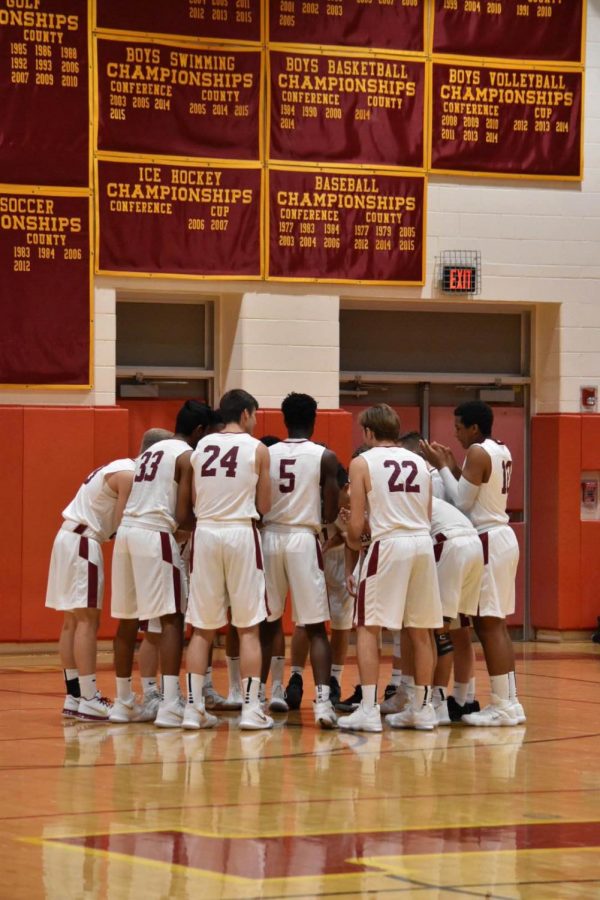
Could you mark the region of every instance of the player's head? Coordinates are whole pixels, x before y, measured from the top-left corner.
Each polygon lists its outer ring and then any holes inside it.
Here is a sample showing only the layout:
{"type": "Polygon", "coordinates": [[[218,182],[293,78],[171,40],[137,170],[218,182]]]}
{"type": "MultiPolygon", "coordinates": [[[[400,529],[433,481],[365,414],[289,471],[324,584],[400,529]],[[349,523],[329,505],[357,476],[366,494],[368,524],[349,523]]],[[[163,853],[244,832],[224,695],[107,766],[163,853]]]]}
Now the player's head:
{"type": "Polygon", "coordinates": [[[205,431],[205,434],[217,433],[223,430],[224,424],[220,411],[211,409],[210,412],[210,421],[208,426],[205,431]]]}
{"type": "Polygon", "coordinates": [[[366,443],[371,447],[381,442],[397,442],[400,432],[400,421],[396,413],[389,405],[381,403],[364,410],[359,416],[359,423],[363,429],[366,443]]]}
{"type": "Polygon", "coordinates": [[[265,435],[260,438],[261,443],[263,443],[266,447],[270,447],[282,441],[279,437],[272,435],[265,435]]]}
{"type": "Polygon", "coordinates": [[[455,435],[461,446],[465,449],[475,443],[480,443],[492,435],[493,417],[493,412],[490,406],[483,401],[473,400],[459,405],[454,409],[455,423],[455,435]]]}
{"type": "Polygon", "coordinates": [[[252,435],[256,423],[256,412],[259,406],[258,401],[249,393],[241,389],[234,389],[225,393],[221,399],[219,411],[225,426],[232,423],[239,425],[243,430],[252,435]]]}
{"type": "Polygon", "coordinates": [[[416,431],[412,431],[401,435],[398,440],[398,445],[416,454],[421,455],[420,444],[423,435],[416,431]]]}
{"type": "Polygon", "coordinates": [[[190,446],[194,448],[200,439],[211,425],[212,411],[209,406],[196,400],[190,399],[185,402],[179,411],[177,415],[175,427],[175,433],[183,438],[190,446]]]}
{"type": "Polygon", "coordinates": [[[173,437],[173,432],[160,428],[151,428],[144,433],[139,450],[140,455],[143,453],[156,443],[160,441],[169,439],[173,437]]]}
{"type": "Polygon", "coordinates": [[[295,433],[309,436],[313,433],[315,421],[317,413],[317,403],[315,399],[309,395],[302,393],[291,392],[286,396],[281,405],[281,409],[284,417],[284,421],[289,433],[295,433]]]}

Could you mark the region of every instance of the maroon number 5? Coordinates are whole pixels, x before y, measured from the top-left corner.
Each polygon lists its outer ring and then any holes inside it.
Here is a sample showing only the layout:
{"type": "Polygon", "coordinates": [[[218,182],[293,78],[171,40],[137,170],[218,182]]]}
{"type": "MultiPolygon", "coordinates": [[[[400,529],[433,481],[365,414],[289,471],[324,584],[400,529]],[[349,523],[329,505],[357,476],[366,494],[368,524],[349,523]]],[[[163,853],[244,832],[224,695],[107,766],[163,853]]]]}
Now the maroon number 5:
{"type": "Polygon", "coordinates": [[[279,487],[279,491],[284,494],[287,493],[291,493],[295,487],[296,476],[294,472],[289,471],[289,467],[295,467],[296,459],[282,459],[280,462],[280,469],[279,476],[281,480],[279,487]]]}
{"type": "Polygon", "coordinates": [[[135,474],[134,481],[137,482],[147,481],[149,482],[153,481],[156,475],[158,466],[161,460],[164,455],[164,451],[158,451],[153,453],[147,450],[140,458],[140,470],[135,474]]]}
{"type": "MultiPolygon", "coordinates": [[[[219,459],[221,448],[215,445],[209,445],[202,450],[209,456],[201,467],[201,477],[213,477],[217,475],[217,469],[213,464],[219,459]]],[[[237,459],[239,450],[239,446],[234,446],[228,450],[220,460],[219,465],[226,470],[225,477],[232,478],[236,476],[237,466],[237,459]]]]}
{"type": "Polygon", "coordinates": [[[394,460],[385,460],[383,464],[385,468],[393,468],[388,483],[389,492],[407,492],[420,493],[420,486],[413,483],[418,473],[418,469],[416,464],[410,460],[403,460],[401,464],[394,460]],[[399,481],[401,474],[401,469],[408,469],[409,473],[404,483],[399,481]]]}

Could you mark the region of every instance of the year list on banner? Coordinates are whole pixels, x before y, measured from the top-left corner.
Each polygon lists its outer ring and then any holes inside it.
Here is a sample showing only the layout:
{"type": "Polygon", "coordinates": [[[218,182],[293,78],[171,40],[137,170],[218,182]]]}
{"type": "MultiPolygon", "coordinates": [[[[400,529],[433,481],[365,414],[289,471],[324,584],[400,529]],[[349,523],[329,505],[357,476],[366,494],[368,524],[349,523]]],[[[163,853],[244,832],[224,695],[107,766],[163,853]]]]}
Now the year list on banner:
{"type": "Polygon", "coordinates": [[[222,40],[259,42],[261,38],[261,0],[96,0],[98,28],[163,35],[168,34],[222,40]]]}
{"type": "Polygon", "coordinates": [[[424,178],[419,176],[368,173],[366,170],[350,174],[272,169],[269,173],[269,257],[268,278],[281,280],[360,281],[375,283],[423,284],[424,178]]]}

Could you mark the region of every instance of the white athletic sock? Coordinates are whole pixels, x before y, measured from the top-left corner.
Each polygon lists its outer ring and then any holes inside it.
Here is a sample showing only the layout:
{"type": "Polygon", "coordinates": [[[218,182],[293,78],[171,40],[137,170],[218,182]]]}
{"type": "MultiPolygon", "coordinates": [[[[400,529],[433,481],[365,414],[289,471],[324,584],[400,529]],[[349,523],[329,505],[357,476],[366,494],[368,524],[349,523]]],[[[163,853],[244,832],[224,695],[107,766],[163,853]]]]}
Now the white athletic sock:
{"type": "Polygon", "coordinates": [[[377,687],[374,683],[373,685],[361,685],[362,689],[362,703],[364,707],[368,709],[373,708],[376,704],[377,687]]]}
{"type": "Polygon", "coordinates": [[[472,702],[475,700],[476,690],[476,681],[475,677],[472,677],[469,682],[468,685],[467,702],[472,702]]]}
{"type": "Polygon", "coordinates": [[[241,688],[240,659],[239,657],[226,657],[228,672],[229,687],[230,689],[237,687],[241,688]]]}
{"type": "Polygon", "coordinates": [[[65,668],[64,673],[65,680],[71,680],[79,677],[78,668],[71,669],[65,668]]]}
{"type": "Polygon", "coordinates": [[[344,670],[344,665],[332,664],[331,669],[331,676],[335,678],[340,686],[341,685],[343,672],[344,670]]]}
{"type": "Polygon", "coordinates": [[[161,690],[163,702],[170,702],[175,700],[180,696],[179,676],[174,676],[162,675],[162,688],[161,690]]]}
{"type": "Polygon", "coordinates": [[[502,702],[509,702],[509,673],[497,676],[490,676],[491,690],[494,695],[502,702]]]}
{"type": "Polygon", "coordinates": [[[316,702],[322,702],[329,701],[330,697],[330,685],[318,684],[316,687],[316,702]]]}
{"type": "Polygon", "coordinates": [[[290,674],[298,674],[302,676],[304,670],[304,666],[296,666],[292,665],[291,667],[290,674]]]}
{"type": "Polygon", "coordinates": [[[243,679],[242,684],[244,706],[255,707],[259,705],[259,699],[260,679],[249,677],[243,679]]]}
{"type": "Polygon", "coordinates": [[[204,683],[207,687],[211,687],[213,686],[212,677],[212,666],[208,666],[210,667],[207,667],[206,673],[204,677],[204,683]]]}
{"type": "Polygon", "coordinates": [[[414,685],[413,692],[412,705],[413,709],[420,709],[432,701],[432,686],[414,685]]]}
{"type": "Polygon", "coordinates": [[[84,699],[91,700],[97,694],[96,680],[96,676],[94,673],[93,675],[79,676],[81,695],[84,699]]]}
{"type": "Polygon", "coordinates": [[[468,701],[470,682],[466,683],[462,683],[454,682],[453,693],[454,698],[459,706],[464,706],[468,701]]]}
{"type": "Polygon", "coordinates": [[[516,682],[516,674],[513,670],[508,673],[509,683],[509,699],[512,704],[518,702],[516,682]]]}
{"type": "Polygon", "coordinates": [[[405,687],[410,688],[414,686],[415,682],[413,676],[402,674],[401,677],[401,683],[405,685],[405,687]]]}
{"type": "Polygon", "coordinates": [[[141,683],[144,696],[146,696],[151,693],[157,690],[157,680],[155,677],[147,678],[141,677],[141,683]]]}
{"type": "Polygon", "coordinates": [[[446,686],[435,685],[433,688],[432,700],[436,701],[444,702],[446,699],[446,686]]]}
{"type": "Polygon", "coordinates": [[[402,679],[402,670],[393,668],[392,671],[390,683],[396,686],[400,686],[402,679]]]}
{"type": "Polygon", "coordinates": [[[273,656],[271,661],[270,670],[272,682],[272,686],[283,683],[285,663],[285,657],[279,656],[273,656]]]}
{"type": "Polygon", "coordinates": [[[117,698],[122,701],[128,701],[132,693],[131,687],[132,681],[132,677],[116,677],[116,690],[117,698]]]}
{"type": "Polygon", "coordinates": [[[187,700],[188,704],[192,704],[199,708],[203,705],[203,688],[205,684],[206,676],[193,673],[187,673],[187,679],[188,695],[187,700]]]}

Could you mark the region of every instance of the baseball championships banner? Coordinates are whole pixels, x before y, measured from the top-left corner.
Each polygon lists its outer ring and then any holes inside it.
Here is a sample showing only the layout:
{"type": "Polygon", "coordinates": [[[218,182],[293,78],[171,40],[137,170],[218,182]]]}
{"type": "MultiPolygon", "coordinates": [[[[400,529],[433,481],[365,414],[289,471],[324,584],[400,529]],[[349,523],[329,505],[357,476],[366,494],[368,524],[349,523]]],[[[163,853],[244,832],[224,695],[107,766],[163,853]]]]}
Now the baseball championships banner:
{"type": "Polygon", "coordinates": [[[424,177],[405,174],[388,174],[362,170],[354,172],[312,171],[296,168],[270,168],[269,177],[268,277],[279,280],[422,284],[424,280],[424,222],[425,216],[424,177]]]}
{"type": "Polygon", "coordinates": [[[387,166],[424,168],[424,132],[425,62],[411,58],[373,56],[366,59],[332,54],[314,54],[285,51],[270,51],[269,56],[270,82],[270,158],[302,162],[355,163],[387,166]]]}
{"type": "Polygon", "coordinates": [[[167,34],[241,42],[259,42],[261,38],[261,0],[96,0],[96,24],[98,28],[163,35],[167,34]]]}

